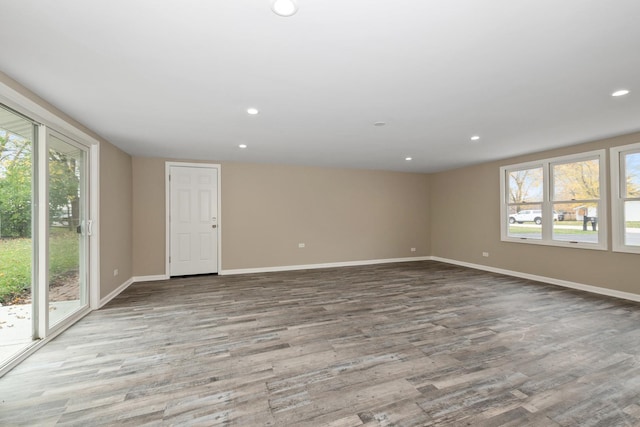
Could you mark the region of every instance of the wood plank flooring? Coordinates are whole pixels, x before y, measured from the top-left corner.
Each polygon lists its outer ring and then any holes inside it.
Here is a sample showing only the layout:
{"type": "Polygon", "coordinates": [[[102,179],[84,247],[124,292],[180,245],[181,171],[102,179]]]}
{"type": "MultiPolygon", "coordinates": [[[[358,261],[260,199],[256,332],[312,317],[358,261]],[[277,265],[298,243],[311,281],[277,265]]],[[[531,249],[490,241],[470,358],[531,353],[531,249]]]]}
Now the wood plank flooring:
{"type": "Polygon", "coordinates": [[[318,426],[348,427],[365,426],[640,426],[640,304],[429,261],[369,266],[236,276],[205,276],[135,284],[101,310],[92,313],[0,379],[0,425],[153,426],[157,425],[318,426]]]}

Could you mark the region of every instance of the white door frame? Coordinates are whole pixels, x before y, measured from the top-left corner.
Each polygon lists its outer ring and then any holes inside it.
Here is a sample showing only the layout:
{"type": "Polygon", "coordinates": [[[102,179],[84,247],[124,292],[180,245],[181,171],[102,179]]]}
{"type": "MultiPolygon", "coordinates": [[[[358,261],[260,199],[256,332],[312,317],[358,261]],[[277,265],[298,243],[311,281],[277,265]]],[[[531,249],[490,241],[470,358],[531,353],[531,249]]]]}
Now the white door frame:
{"type": "Polygon", "coordinates": [[[217,199],[216,201],[218,210],[217,219],[218,228],[217,245],[217,254],[218,274],[221,274],[222,266],[222,224],[221,189],[221,165],[210,163],[192,163],[186,162],[166,161],[165,164],[165,277],[170,279],[170,264],[169,262],[171,250],[170,229],[170,183],[169,179],[171,167],[193,167],[217,169],[217,199]]]}

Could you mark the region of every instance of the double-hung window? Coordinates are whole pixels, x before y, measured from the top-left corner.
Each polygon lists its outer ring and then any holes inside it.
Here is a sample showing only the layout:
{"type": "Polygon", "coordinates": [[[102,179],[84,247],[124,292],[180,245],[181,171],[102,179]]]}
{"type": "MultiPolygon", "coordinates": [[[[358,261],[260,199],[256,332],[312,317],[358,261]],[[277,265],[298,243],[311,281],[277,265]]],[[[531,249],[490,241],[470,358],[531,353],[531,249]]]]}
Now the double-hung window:
{"type": "Polygon", "coordinates": [[[500,171],[501,177],[501,238],[505,241],[594,249],[607,249],[606,228],[606,202],[604,168],[605,150],[598,150],[579,154],[502,167],[500,171]]]}
{"type": "Polygon", "coordinates": [[[508,222],[507,235],[509,238],[542,240],[543,202],[545,198],[544,183],[544,164],[530,164],[506,169],[503,173],[503,179],[508,180],[503,209],[506,207],[506,217],[508,222]]]}
{"type": "Polygon", "coordinates": [[[613,250],[620,252],[640,253],[640,143],[621,147],[611,148],[612,190],[612,206],[613,250]]]}

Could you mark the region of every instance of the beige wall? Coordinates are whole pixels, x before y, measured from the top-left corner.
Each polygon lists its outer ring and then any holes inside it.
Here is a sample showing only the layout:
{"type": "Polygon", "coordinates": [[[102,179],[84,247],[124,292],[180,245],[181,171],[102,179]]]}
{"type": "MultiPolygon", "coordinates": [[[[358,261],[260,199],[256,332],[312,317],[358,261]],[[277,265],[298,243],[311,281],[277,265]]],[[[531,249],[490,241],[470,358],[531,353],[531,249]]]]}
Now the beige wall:
{"type": "MultiPolygon", "coordinates": [[[[317,168],[308,167],[241,163],[222,163],[222,213],[221,217],[222,255],[222,269],[242,269],[395,258],[429,255],[428,175],[373,171],[317,168]],[[305,243],[305,249],[298,249],[298,243],[305,243]],[[417,252],[409,251],[414,246],[417,252]]],[[[165,201],[164,178],[165,159],[135,158],[133,159],[134,223],[134,276],[165,274],[165,201]]]]}
{"type": "MultiPolygon", "coordinates": [[[[506,165],[628,144],[640,141],[640,133],[638,133],[515,158],[493,162],[432,175],[431,200],[431,211],[432,249],[430,253],[434,256],[510,270],[633,293],[640,293],[637,271],[638,255],[591,250],[577,249],[504,242],[500,241],[500,181],[499,168],[506,165]],[[489,258],[482,257],[482,251],[490,252],[489,258]]],[[[610,212],[607,228],[611,230],[610,212]]],[[[611,247],[611,237],[609,232],[609,247],[611,247]]]]}
{"type": "Polygon", "coordinates": [[[166,210],[165,201],[165,170],[164,161],[160,159],[134,157],[132,162],[133,166],[133,207],[132,211],[133,227],[133,252],[134,276],[165,275],[165,214],[166,210]]]}
{"type": "Polygon", "coordinates": [[[372,171],[247,164],[223,164],[222,174],[223,268],[229,269],[384,259],[429,255],[429,248],[428,191],[429,176],[422,174],[412,174],[372,171]],[[305,243],[305,249],[298,249],[298,243],[305,243]],[[417,252],[409,251],[414,246],[417,252]]]}
{"type": "Polygon", "coordinates": [[[132,222],[132,157],[109,143],[103,142],[100,146],[100,298],[104,297],[121,285],[133,275],[132,222]],[[118,275],[114,277],[114,269],[118,269],[118,275]]]}

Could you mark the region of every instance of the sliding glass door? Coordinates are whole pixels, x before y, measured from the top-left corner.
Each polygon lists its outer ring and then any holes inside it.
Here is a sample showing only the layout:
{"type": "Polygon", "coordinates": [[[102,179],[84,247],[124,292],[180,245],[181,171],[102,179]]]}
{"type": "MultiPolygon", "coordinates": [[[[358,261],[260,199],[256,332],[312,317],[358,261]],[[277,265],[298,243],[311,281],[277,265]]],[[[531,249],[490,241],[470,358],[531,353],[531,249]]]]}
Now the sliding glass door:
{"type": "Polygon", "coordinates": [[[89,311],[89,253],[92,223],[89,208],[89,147],[0,105],[0,369],[10,363],[37,341],[59,331],[89,311]]]}
{"type": "Polygon", "coordinates": [[[33,340],[34,299],[33,272],[34,236],[33,232],[34,168],[34,151],[37,128],[33,122],[0,105],[0,362],[9,358],[31,344],[33,340]]]}
{"type": "Polygon", "coordinates": [[[49,327],[54,326],[75,312],[88,305],[87,277],[88,243],[91,224],[87,219],[87,149],[58,133],[49,130],[47,135],[48,179],[48,302],[49,327]]]}

